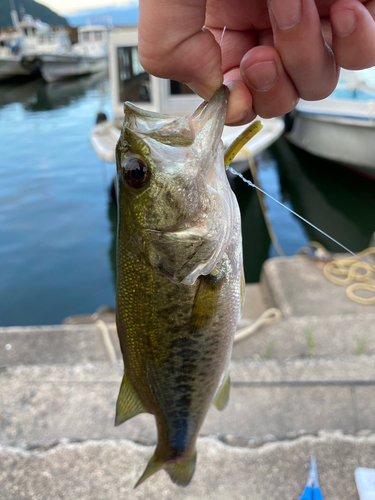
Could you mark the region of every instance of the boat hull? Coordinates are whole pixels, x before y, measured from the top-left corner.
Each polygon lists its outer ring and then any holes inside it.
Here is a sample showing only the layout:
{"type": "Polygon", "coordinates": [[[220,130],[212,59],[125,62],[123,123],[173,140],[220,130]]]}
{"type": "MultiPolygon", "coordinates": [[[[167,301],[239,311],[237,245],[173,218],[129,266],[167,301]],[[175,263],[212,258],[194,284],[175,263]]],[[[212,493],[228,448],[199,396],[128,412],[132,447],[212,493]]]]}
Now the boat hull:
{"type": "Polygon", "coordinates": [[[107,69],[107,57],[100,57],[60,55],[43,55],[41,72],[44,80],[50,83],[51,82],[67,79],[93,73],[104,71],[107,69]]]}
{"type": "Polygon", "coordinates": [[[297,108],[294,112],[291,126],[286,135],[287,139],[295,145],[316,156],[340,163],[370,177],[375,177],[375,121],[371,116],[371,111],[354,116],[344,111],[339,114],[312,112],[297,108]]]}
{"type": "Polygon", "coordinates": [[[20,56],[14,56],[4,57],[0,57],[0,81],[9,79],[17,77],[26,77],[31,75],[38,71],[39,67],[38,61],[34,58],[27,58],[20,56]]]}

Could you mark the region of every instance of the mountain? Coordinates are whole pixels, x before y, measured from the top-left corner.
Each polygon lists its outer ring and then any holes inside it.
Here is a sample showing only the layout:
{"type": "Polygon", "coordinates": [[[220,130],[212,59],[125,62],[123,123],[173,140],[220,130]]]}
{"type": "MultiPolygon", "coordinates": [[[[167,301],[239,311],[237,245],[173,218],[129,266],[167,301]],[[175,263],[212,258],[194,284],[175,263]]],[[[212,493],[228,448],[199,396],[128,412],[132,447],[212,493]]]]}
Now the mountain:
{"type": "MultiPolygon", "coordinates": [[[[68,25],[67,19],[57,14],[47,7],[38,3],[33,0],[14,0],[15,6],[21,20],[21,12],[20,8],[24,7],[25,13],[29,14],[52,26],[64,26],[68,25]]],[[[10,4],[8,0],[0,0],[0,28],[5,28],[12,27],[12,23],[10,15],[10,4]]]]}
{"type": "Polygon", "coordinates": [[[67,17],[70,25],[74,27],[85,25],[88,19],[93,18],[99,18],[105,16],[111,17],[114,25],[138,25],[138,7],[127,7],[109,6],[107,7],[97,8],[81,10],[67,17]]]}

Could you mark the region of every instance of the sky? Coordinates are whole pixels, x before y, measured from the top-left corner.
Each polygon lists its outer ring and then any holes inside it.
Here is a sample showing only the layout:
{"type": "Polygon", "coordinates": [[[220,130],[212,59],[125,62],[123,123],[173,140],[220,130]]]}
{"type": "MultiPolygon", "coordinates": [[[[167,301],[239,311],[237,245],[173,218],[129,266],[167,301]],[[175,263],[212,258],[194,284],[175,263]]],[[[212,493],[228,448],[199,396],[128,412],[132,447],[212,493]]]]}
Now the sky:
{"type": "Polygon", "coordinates": [[[94,8],[108,6],[122,6],[133,7],[138,5],[138,0],[35,0],[39,3],[45,5],[50,8],[54,11],[63,16],[72,14],[78,11],[90,8],[94,8]]]}

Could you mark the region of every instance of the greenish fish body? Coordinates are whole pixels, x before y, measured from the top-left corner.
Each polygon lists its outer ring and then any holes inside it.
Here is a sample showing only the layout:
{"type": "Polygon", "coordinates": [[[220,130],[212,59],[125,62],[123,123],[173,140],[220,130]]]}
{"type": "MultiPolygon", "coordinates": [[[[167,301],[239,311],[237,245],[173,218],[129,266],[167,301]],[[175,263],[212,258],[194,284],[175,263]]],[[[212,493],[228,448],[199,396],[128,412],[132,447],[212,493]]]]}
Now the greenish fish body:
{"type": "Polygon", "coordinates": [[[118,193],[118,235],[116,321],[124,362],[125,372],[117,403],[116,426],[144,411],[155,415],[158,434],[156,450],[138,484],[160,469],[165,469],[176,484],[187,485],[194,472],[196,456],[196,439],[211,403],[221,409],[225,406],[229,395],[229,381],[228,370],[234,333],[240,316],[243,287],[242,245],[239,207],[225,174],[223,147],[221,137],[225,119],[228,90],[223,86],[208,103],[204,103],[189,117],[178,117],[143,111],[129,103],[125,103],[125,122],[117,148],[118,193]]]}

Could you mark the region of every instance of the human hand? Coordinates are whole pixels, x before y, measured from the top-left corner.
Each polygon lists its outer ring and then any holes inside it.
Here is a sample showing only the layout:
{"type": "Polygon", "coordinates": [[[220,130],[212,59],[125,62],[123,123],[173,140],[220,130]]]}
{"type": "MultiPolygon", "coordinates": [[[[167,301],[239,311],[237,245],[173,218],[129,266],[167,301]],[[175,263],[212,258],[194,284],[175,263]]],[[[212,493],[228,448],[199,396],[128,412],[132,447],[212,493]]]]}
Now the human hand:
{"type": "Polygon", "coordinates": [[[265,119],[292,111],[300,98],[307,100],[318,100],[327,97],[335,88],[339,75],[339,67],[350,69],[361,69],[375,65],[375,0],[157,0],[140,0],[139,13],[139,53],[141,63],[145,70],[158,77],[174,79],[186,83],[198,94],[207,101],[224,82],[230,89],[226,124],[238,125],[250,122],[257,114],[265,119]],[[225,26],[226,30],[220,48],[219,43],[225,26]]]}

